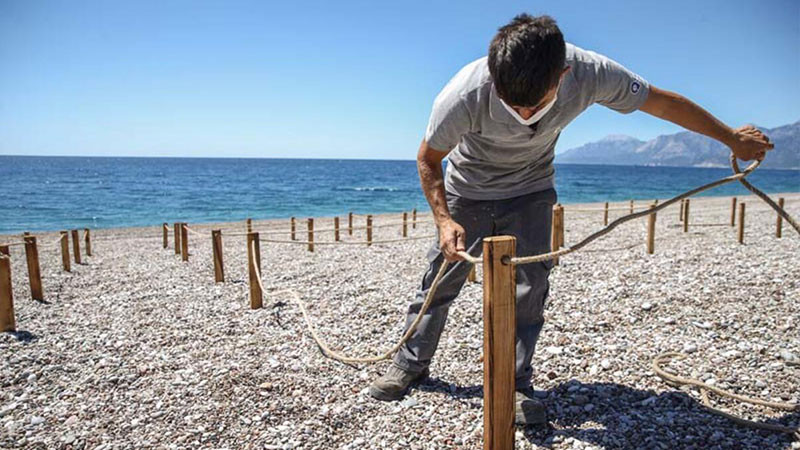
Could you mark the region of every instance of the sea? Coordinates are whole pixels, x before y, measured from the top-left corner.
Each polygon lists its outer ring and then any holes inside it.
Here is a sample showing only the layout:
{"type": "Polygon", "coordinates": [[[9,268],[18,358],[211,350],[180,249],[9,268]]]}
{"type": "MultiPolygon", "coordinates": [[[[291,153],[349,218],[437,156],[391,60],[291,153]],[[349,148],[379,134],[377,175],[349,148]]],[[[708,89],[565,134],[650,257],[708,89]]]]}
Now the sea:
{"type": "MultiPolygon", "coordinates": [[[[52,231],[66,229],[150,226],[181,221],[192,223],[239,221],[249,217],[255,219],[321,217],[343,215],[350,211],[359,214],[395,213],[415,209],[423,213],[429,208],[419,185],[415,161],[381,160],[182,158],[0,156],[0,234],[10,234],[25,231],[52,231]]],[[[556,164],[556,182],[559,201],[564,204],[594,202],[662,199],[731,174],[730,169],[556,164]]],[[[759,169],[747,178],[766,192],[800,192],[800,171],[759,169]]],[[[749,193],[738,183],[734,182],[700,194],[705,196],[745,195],[749,193]]]]}

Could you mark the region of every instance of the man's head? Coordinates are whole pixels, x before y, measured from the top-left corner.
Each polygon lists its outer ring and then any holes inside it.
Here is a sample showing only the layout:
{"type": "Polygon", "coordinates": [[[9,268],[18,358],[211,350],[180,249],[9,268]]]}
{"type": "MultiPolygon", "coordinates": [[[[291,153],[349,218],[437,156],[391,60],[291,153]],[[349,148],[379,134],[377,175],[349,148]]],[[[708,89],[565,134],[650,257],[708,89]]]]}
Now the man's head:
{"type": "Polygon", "coordinates": [[[570,68],[565,68],[565,42],[556,22],[549,16],[533,17],[527,14],[519,14],[508,24],[500,28],[490,44],[488,59],[489,69],[499,96],[506,103],[511,106],[524,118],[532,116],[537,110],[546,105],[555,97],[561,76],[570,68]]]}

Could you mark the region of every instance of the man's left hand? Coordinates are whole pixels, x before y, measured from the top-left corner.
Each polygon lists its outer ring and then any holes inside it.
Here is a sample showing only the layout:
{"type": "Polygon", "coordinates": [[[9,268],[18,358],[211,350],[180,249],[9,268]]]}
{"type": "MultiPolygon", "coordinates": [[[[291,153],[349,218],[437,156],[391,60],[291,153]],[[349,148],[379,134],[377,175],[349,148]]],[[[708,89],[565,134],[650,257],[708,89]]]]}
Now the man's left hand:
{"type": "Polygon", "coordinates": [[[739,159],[746,161],[757,159],[762,162],[767,151],[774,148],[774,144],[771,143],[766,135],[752,125],[746,125],[734,130],[733,136],[731,140],[728,144],[735,156],[739,159]]]}

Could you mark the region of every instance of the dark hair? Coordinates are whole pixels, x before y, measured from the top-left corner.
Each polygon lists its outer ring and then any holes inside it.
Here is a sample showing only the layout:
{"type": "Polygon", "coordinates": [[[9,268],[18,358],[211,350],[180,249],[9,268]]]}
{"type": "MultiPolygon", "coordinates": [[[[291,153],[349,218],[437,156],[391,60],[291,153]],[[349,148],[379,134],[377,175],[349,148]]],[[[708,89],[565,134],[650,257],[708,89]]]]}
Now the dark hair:
{"type": "Polygon", "coordinates": [[[498,30],[489,47],[488,66],[499,96],[507,103],[514,106],[536,106],[548,91],[558,83],[560,75],[565,65],[566,49],[563,36],[554,19],[548,16],[533,17],[524,13],[517,16],[509,23],[498,30]]]}

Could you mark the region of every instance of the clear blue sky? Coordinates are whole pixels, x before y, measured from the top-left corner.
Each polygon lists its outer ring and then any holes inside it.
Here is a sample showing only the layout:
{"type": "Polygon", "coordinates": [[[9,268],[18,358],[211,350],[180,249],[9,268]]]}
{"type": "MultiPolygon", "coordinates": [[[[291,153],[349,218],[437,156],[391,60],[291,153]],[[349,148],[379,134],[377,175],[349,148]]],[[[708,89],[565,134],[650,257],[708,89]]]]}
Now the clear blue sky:
{"type": "MultiPolygon", "coordinates": [[[[568,41],[612,57],[660,87],[684,93],[732,126],[751,122],[770,127],[800,120],[800,1],[698,1],[551,1],[527,2],[447,1],[358,2],[176,1],[92,1],[0,0],[0,154],[294,157],[413,159],[436,94],[461,66],[484,55],[495,30],[519,12],[548,13],[557,19],[568,41]]],[[[626,134],[644,139],[679,130],[641,112],[621,116],[596,104],[563,131],[558,152],[612,134],[626,134]]]]}

